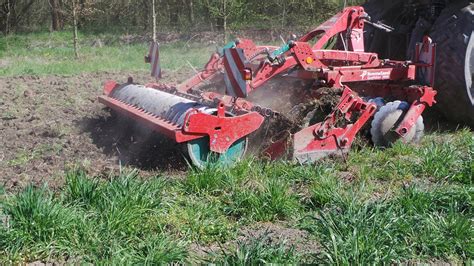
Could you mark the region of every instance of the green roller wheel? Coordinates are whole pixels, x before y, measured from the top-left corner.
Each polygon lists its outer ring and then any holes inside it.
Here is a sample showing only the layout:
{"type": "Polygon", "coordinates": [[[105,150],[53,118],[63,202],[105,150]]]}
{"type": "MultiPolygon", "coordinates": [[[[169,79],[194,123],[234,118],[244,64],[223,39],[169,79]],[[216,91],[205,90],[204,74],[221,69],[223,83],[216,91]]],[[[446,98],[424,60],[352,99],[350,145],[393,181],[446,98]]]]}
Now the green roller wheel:
{"type": "Polygon", "coordinates": [[[190,141],[187,144],[187,148],[188,154],[193,164],[199,168],[203,168],[207,165],[212,164],[212,165],[216,164],[226,166],[232,165],[241,159],[245,154],[247,147],[248,141],[246,137],[240,139],[233,143],[230,147],[224,154],[220,154],[210,151],[209,144],[209,138],[207,137],[202,138],[190,141]]]}

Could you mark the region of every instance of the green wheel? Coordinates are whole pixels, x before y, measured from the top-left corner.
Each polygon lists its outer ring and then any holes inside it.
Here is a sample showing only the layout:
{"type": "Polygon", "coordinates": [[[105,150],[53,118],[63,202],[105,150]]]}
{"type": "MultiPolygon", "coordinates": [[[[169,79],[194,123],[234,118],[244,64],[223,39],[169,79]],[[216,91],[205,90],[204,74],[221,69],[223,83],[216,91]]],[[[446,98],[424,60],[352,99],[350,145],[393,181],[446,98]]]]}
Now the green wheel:
{"type": "Polygon", "coordinates": [[[209,142],[209,138],[207,137],[202,138],[190,141],[187,144],[187,149],[189,157],[192,163],[199,168],[203,168],[207,165],[212,164],[212,165],[216,164],[226,166],[232,165],[241,159],[245,154],[247,147],[248,141],[246,137],[240,139],[233,143],[230,147],[224,154],[220,154],[210,151],[209,142]]]}

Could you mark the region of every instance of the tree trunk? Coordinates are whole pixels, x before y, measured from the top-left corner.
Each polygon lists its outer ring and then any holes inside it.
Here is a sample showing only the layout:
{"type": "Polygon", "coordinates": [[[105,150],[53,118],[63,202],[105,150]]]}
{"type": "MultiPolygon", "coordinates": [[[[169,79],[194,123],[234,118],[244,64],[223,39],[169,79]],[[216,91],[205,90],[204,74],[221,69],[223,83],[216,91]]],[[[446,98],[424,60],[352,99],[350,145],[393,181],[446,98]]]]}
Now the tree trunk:
{"type": "Polygon", "coordinates": [[[144,13],[142,19],[142,24],[143,30],[145,33],[148,29],[149,19],[149,2],[148,0],[144,0],[142,1],[144,13]]]}
{"type": "Polygon", "coordinates": [[[61,1],[59,0],[49,0],[49,2],[51,10],[51,21],[52,31],[57,31],[62,30],[63,24],[62,20],[61,7],[61,1]]]}
{"type": "Polygon", "coordinates": [[[152,29],[153,27],[153,42],[156,42],[157,41],[157,37],[156,20],[156,13],[155,4],[155,0],[152,0],[152,13],[153,25],[152,29]]]}
{"type": "Polygon", "coordinates": [[[10,0],[7,0],[7,10],[5,26],[5,34],[9,34],[10,32],[10,23],[11,9],[11,5],[10,0]]]}
{"type": "Polygon", "coordinates": [[[223,41],[225,45],[227,42],[227,16],[224,16],[223,21],[223,41]]]}
{"type": "Polygon", "coordinates": [[[222,11],[223,17],[223,40],[224,46],[227,42],[227,13],[226,6],[227,0],[223,0],[223,13],[222,11]]]}
{"type": "Polygon", "coordinates": [[[73,36],[74,54],[76,59],[80,58],[79,57],[78,50],[78,20],[76,6],[76,0],[72,0],[72,4],[73,20],[73,28],[74,26],[73,36]]]}
{"type": "Polygon", "coordinates": [[[16,1],[9,0],[9,1],[11,5],[11,16],[10,29],[15,28],[19,26],[24,17],[28,15],[28,12],[31,7],[35,2],[35,0],[31,0],[28,2],[24,1],[22,2],[26,2],[18,12],[16,9],[16,1]]]}
{"type": "Polygon", "coordinates": [[[191,25],[195,26],[194,25],[194,20],[195,22],[194,15],[193,0],[189,0],[188,9],[189,7],[189,18],[191,25]]]}
{"type": "Polygon", "coordinates": [[[285,24],[286,20],[286,3],[283,3],[283,5],[281,17],[281,29],[284,29],[285,24]]]}
{"type": "Polygon", "coordinates": [[[171,25],[171,10],[169,2],[170,1],[166,1],[167,18],[168,25],[171,25]]]}
{"type": "Polygon", "coordinates": [[[182,7],[178,6],[178,2],[177,1],[173,1],[171,8],[170,15],[170,23],[172,27],[176,29],[176,28],[180,27],[179,26],[180,8],[182,7]]]}

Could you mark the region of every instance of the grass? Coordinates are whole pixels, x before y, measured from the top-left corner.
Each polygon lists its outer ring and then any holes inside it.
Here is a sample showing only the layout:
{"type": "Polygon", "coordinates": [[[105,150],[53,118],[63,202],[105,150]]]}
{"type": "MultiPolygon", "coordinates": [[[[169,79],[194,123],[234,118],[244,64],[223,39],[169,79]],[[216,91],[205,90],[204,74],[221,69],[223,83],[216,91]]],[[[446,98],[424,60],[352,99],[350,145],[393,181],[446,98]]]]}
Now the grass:
{"type": "MultiPolygon", "coordinates": [[[[131,44],[121,41],[115,35],[100,35],[80,34],[80,59],[74,59],[74,52],[72,44],[72,33],[66,31],[52,33],[46,32],[21,35],[13,35],[0,38],[0,76],[29,75],[46,75],[50,74],[61,75],[68,75],[101,71],[132,71],[149,70],[149,65],[144,63],[144,56],[148,50],[148,44],[142,41],[131,44]],[[98,45],[99,39],[102,44],[98,45]]],[[[217,48],[207,45],[179,42],[161,44],[160,50],[161,63],[165,69],[174,71],[191,65],[199,69],[209,58],[211,53],[217,48]]]]}
{"type": "Polygon", "coordinates": [[[460,187],[438,188],[431,191],[421,190],[414,186],[402,191],[400,196],[390,200],[367,203],[358,202],[357,198],[351,199],[344,203],[326,207],[318,212],[318,217],[306,224],[310,230],[314,226],[314,233],[320,238],[325,250],[321,255],[321,259],[332,264],[363,264],[400,262],[402,258],[410,258],[416,260],[426,260],[436,258],[452,259],[452,254],[457,254],[459,260],[467,260],[474,255],[474,250],[472,244],[474,233],[472,229],[472,203],[473,190],[460,187]]]}
{"type": "Polygon", "coordinates": [[[60,195],[56,195],[44,188],[38,188],[28,187],[22,192],[6,200],[3,205],[3,212],[10,220],[8,228],[2,227],[0,245],[1,254],[4,262],[20,261],[27,261],[33,258],[61,258],[70,262],[80,258],[81,261],[106,261],[118,263],[122,260],[136,263],[151,262],[170,262],[182,260],[186,253],[184,246],[178,239],[173,239],[164,232],[160,226],[160,221],[156,219],[156,214],[160,207],[160,192],[162,188],[162,183],[159,179],[146,182],[139,181],[134,172],[126,173],[105,183],[99,183],[95,180],[89,180],[82,172],[72,172],[68,174],[66,187],[60,195]]]}
{"type": "Polygon", "coordinates": [[[462,130],[456,133],[435,133],[427,136],[420,146],[398,144],[384,151],[366,147],[352,153],[347,161],[322,161],[310,166],[299,166],[284,162],[267,163],[251,158],[231,168],[209,167],[203,170],[190,170],[184,178],[155,177],[144,181],[134,172],[126,172],[106,180],[88,176],[79,170],[67,173],[65,189],[55,193],[46,188],[29,187],[16,194],[1,194],[1,208],[4,225],[0,227],[0,261],[4,263],[38,260],[53,261],[115,263],[192,262],[224,264],[299,263],[362,264],[445,261],[457,263],[464,262],[470,263],[474,257],[474,188],[472,184],[472,159],[474,138],[471,131],[462,130]],[[283,223],[285,227],[307,232],[310,238],[320,243],[320,247],[303,251],[293,242],[274,239],[268,234],[247,238],[239,238],[239,229],[251,229],[255,223],[283,223]],[[218,250],[200,256],[192,247],[194,243],[205,246],[219,246],[218,250]]]}
{"type": "Polygon", "coordinates": [[[7,165],[10,166],[17,166],[22,165],[43,155],[48,153],[52,154],[56,154],[60,152],[62,148],[63,148],[61,144],[57,143],[56,143],[52,145],[41,144],[31,150],[25,150],[27,149],[22,150],[18,153],[14,159],[7,161],[7,165]]]}
{"type": "Polygon", "coordinates": [[[302,256],[297,253],[294,246],[287,247],[284,242],[276,243],[272,243],[268,233],[265,233],[258,237],[254,237],[247,241],[238,241],[236,247],[227,251],[222,250],[220,253],[212,253],[208,260],[209,262],[227,265],[254,265],[274,263],[279,264],[291,264],[300,263],[302,260],[302,256]]]}

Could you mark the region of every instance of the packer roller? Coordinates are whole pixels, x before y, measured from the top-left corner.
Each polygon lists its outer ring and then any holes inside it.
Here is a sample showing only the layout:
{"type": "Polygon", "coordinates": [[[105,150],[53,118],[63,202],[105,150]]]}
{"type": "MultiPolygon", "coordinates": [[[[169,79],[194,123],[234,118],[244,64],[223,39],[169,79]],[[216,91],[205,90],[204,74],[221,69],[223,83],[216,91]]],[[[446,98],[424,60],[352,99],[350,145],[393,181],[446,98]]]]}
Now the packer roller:
{"type": "Polygon", "coordinates": [[[99,96],[99,101],[114,110],[144,124],[154,130],[172,139],[178,143],[185,143],[187,154],[194,165],[201,167],[210,162],[215,163],[232,164],[243,157],[247,148],[247,135],[258,129],[263,121],[263,117],[255,112],[241,112],[237,115],[225,110],[224,104],[208,102],[209,106],[189,98],[194,98],[189,94],[187,98],[174,94],[169,90],[161,90],[159,85],[144,86],[130,83],[120,85],[111,81],[106,83],[103,96],[99,96]]]}

